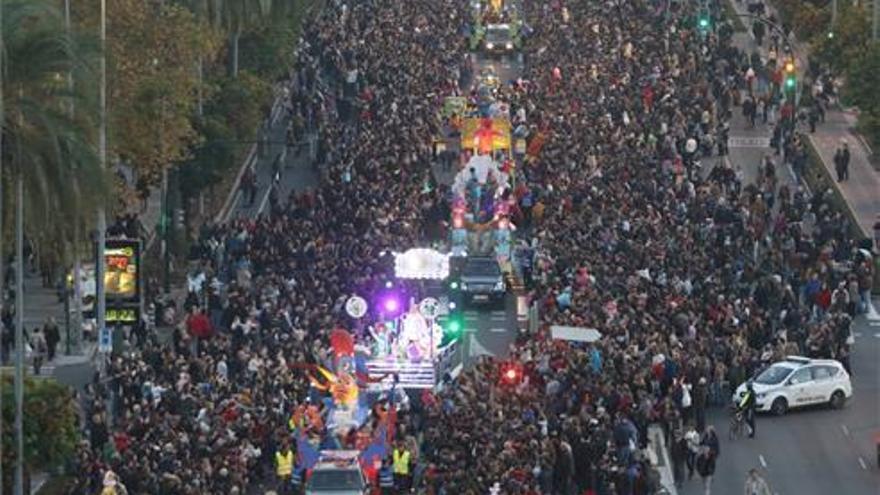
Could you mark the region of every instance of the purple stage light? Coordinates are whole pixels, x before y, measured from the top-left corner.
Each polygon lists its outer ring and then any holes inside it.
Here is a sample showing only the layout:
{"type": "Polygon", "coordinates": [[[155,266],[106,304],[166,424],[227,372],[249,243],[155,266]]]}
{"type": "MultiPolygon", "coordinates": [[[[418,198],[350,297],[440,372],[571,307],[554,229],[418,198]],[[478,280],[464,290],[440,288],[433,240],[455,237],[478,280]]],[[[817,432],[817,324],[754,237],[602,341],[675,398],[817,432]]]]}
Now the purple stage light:
{"type": "Polygon", "coordinates": [[[386,311],[390,313],[396,313],[399,309],[399,304],[398,300],[393,297],[389,297],[383,302],[383,306],[386,311]]]}

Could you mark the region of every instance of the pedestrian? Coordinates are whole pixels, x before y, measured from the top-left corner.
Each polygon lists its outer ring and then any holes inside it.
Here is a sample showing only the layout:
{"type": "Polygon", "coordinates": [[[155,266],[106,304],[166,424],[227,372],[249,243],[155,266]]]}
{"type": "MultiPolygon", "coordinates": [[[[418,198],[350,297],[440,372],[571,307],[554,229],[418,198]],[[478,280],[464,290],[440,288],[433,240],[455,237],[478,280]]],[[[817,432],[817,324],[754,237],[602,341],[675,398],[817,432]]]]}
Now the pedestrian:
{"type": "Polygon", "coordinates": [[[716,469],[715,457],[711,450],[708,446],[701,446],[696,460],[696,465],[697,471],[703,481],[704,491],[705,495],[710,495],[712,478],[716,469]]]}
{"type": "Polygon", "coordinates": [[[876,220],[873,226],[874,238],[875,248],[880,252],[880,212],[876,216],[876,220]]]}
{"type": "Polygon", "coordinates": [[[49,317],[45,323],[43,331],[47,347],[47,357],[48,361],[54,360],[58,344],[60,340],[60,331],[54,317],[49,317]]]}
{"type": "Polygon", "coordinates": [[[692,423],[687,425],[687,430],[684,436],[687,443],[687,453],[686,462],[688,470],[688,478],[689,480],[693,478],[696,467],[696,460],[700,445],[700,437],[692,423]]]}
{"type": "Polygon", "coordinates": [[[695,387],[692,395],[693,399],[693,404],[694,418],[696,422],[697,431],[701,433],[706,429],[706,410],[708,399],[708,387],[706,377],[700,377],[695,387]]]}
{"type": "Polygon", "coordinates": [[[32,351],[32,363],[35,375],[40,375],[41,368],[46,354],[46,346],[47,348],[46,340],[42,332],[39,328],[36,328],[30,339],[30,344],[32,351]]]}
{"type": "Polygon", "coordinates": [[[763,23],[764,21],[760,19],[756,19],[753,24],[752,32],[757,45],[760,47],[762,46],[763,40],[765,33],[765,27],[763,23]]]}
{"type": "Polygon", "coordinates": [[[773,495],[768,484],[764,478],[758,473],[757,469],[753,468],[749,470],[749,471],[745,486],[744,495],[773,495]]]}
{"type": "Polygon", "coordinates": [[[103,480],[103,488],[100,495],[127,495],[128,493],[126,488],[119,480],[116,474],[112,471],[108,470],[105,474],[103,480]]]}
{"type": "Polygon", "coordinates": [[[835,166],[838,182],[842,182],[849,179],[848,170],[850,159],[850,151],[848,147],[848,143],[846,140],[842,140],[842,146],[839,146],[836,151],[833,159],[835,166]]]}
{"type": "Polygon", "coordinates": [[[743,115],[747,120],[751,129],[755,126],[756,108],[754,99],[750,96],[747,96],[742,105],[742,111],[743,115]]]}
{"type": "Polygon", "coordinates": [[[700,444],[709,448],[711,452],[716,460],[720,455],[720,442],[716,431],[713,425],[708,425],[705,431],[702,435],[700,444]]]}
{"type": "Polygon", "coordinates": [[[685,477],[685,471],[688,454],[688,446],[687,441],[680,430],[676,430],[673,436],[671,452],[673,472],[673,476],[676,487],[682,488],[685,477]]]}
{"type": "Polygon", "coordinates": [[[387,457],[382,461],[382,465],[378,474],[378,484],[382,495],[394,495],[395,491],[394,473],[393,472],[390,458],[387,457]]]}

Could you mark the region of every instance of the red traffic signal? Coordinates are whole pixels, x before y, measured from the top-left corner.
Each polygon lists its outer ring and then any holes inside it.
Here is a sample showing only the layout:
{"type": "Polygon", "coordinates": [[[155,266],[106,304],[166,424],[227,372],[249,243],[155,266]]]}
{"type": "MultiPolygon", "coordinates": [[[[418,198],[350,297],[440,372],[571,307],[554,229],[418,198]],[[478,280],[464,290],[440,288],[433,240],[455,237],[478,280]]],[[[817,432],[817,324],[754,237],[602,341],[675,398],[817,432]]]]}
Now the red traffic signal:
{"type": "Polygon", "coordinates": [[[517,363],[504,363],[501,367],[501,379],[503,384],[514,386],[519,384],[523,379],[523,370],[521,365],[517,363]]]}

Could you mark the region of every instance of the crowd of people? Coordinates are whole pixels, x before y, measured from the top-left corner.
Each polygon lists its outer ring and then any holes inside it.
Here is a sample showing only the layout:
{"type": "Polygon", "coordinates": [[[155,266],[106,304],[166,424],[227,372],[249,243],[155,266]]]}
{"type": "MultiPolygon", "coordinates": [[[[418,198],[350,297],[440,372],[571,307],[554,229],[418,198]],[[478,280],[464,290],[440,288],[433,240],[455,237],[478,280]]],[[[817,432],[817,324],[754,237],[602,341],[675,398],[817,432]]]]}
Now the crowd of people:
{"type": "MultiPolygon", "coordinates": [[[[649,423],[663,424],[671,446],[689,438],[684,458],[702,476],[708,493],[719,449],[706,420],[706,407],[728,403],[732,389],[765,364],[789,353],[834,358],[848,366],[850,318],[865,308],[872,277],[870,260],[857,249],[824,190],[812,195],[776,180],[773,159],[761,164],[758,184],[745,184],[742,172],[713,157],[726,152],[726,131],[741,92],[749,93],[749,58],[732,47],[724,30],[701,32],[680,2],[525,2],[524,18],[533,29],[524,44],[525,74],[500,92],[531,138],[540,135],[544,145],[517,168],[517,214],[529,297],[541,308],[538,332],[521,334],[506,361],[522,366],[523,378],[515,383],[498,379],[504,362],[484,357],[436,395],[425,393],[397,422],[394,475],[431,494],[648,494],[657,492],[658,480],[644,453],[649,423]],[[547,332],[550,324],[597,328],[603,337],[589,346],[554,341],[547,332]],[[399,467],[404,451],[414,469],[399,467]]],[[[349,296],[374,294],[390,277],[385,250],[425,244],[426,235],[441,237],[449,206],[446,188],[431,177],[432,138],[442,132],[436,109],[443,96],[466,93],[468,1],[372,0],[351,5],[336,1],[306,26],[289,92],[296,133],[313,124],[318,136],[318,185],[285,199],[274,196],[268,214],[204,227],[193,255],[193,276],[170,345],[146,335],[127,354],[115,356],[87,391],[84,412],[87,435],[77,463],[83,494],[124,485],[131,494],[247,494],[278,473],[276,452],[289,452],[291,412],[307,400],[310,382],[292,364],[328,363],[330,330],[354,326],[342,307],[349,296]]],[[[799,145],[796,131],[783,134],[786,161],[795,159],[799,145]]]]}

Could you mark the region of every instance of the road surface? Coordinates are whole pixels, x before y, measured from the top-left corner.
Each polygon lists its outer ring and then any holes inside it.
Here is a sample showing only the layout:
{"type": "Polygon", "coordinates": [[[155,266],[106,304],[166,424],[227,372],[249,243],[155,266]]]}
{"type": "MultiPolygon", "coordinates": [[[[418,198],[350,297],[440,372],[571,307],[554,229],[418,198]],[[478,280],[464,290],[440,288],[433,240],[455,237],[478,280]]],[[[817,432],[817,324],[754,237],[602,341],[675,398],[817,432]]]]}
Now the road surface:
{"type": "MultiPolygon", "coordinates": [[[[713,409],[708,416],[709,424],[715,425],[721,439],[721,452],[712,489],[713,495],[742,495],[746,474],[750,468],[760,468],[775,494],[786,495],[833,494],[844,495],[877,495],[880,481],[874,435],[880,432],[880,364],[880,314],[872,319],[860,316],[855,320],[853,328],[856,341],[852,356],[854,396],[841,411],[818,407],[793,411],[782,417],[758,415],[755,439],[744,438],[731,441],[727,439],[728,414],[724,409],[713,409]]],[[[704,493],[700,482],[696,479],[686,483],[680,495],[700,495],[704,493]]],[[[880,300],[874,300],[874,306],[880,305],[880,300]]]]}
{"type": "MultiPolygon", "coordinates": [[[[816,407],[792,412],[782,417],[758,416],[756,439],[740,439],[730,442],[727,437],[729,417],[726,409],[712,409],[708,417],[709,424],[715,425],[721,439],[721,456],[718,461],[712,491],[716,495],[741,495],[748,470],[755,467],[761,470],[776,495],[798,494],[877,495],[880,481],[874,435],[880,432],[880,364],[880,316],[873,312],[870,317],[860,316],[854,321],[853,329],[856,342],[852,355],[854,397],[843,410],[816,407]]],[[[731,124],[729,161],[742,169],[745,183],[754,183],[763,157],[773,152],[768,146],[773,127],[759,123],[752,129],[748,128],[739,108],[735,108],[731,124]]],[[[780,185],[798,186],[790,167],[778,166],[783,161],[777,157],[777,175],[780,185]]],[[[704,494],[701,482],[695,480],[685,483],[680,495],[704,494]]],[[[736,33],[735,44],[749,52],[755,49],[754,41],[746,34],[736,33]]],[[[703,165],[708,170],[719,158],[711,156],[703,165]]],[[[880,301],[873,301],[876,308],[880,301]]]]}

